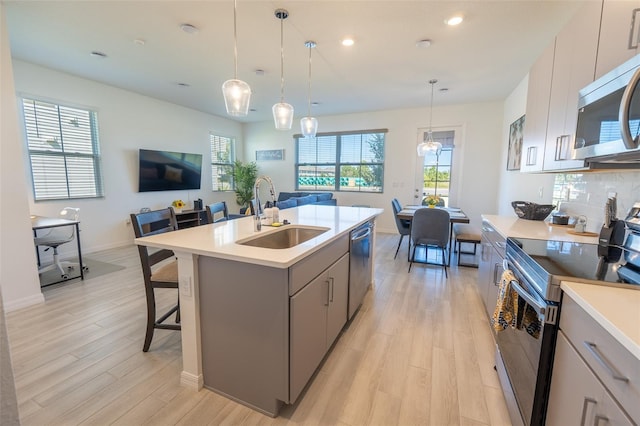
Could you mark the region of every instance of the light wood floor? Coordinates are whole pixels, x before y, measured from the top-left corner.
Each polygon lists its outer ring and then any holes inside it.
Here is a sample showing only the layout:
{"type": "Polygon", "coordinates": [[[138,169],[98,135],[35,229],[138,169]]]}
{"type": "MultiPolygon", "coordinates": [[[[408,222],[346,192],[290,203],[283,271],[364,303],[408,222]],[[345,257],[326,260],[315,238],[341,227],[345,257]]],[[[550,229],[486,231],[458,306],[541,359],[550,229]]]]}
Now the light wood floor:
{"type": "MultiPolygon", "coordinates": [[[[141,352],[145,323],[145,300],[137,250],[133,247],[90,254],[97,259],[126,266],[123,270],[99,277],[52,286],[44,290],[46,303],[9,314],[7,319],[22,425],[131,425],[284,424],[331,425],[510,425],[509,418],[493,364],[493,343],[483,306],[475,287],[477,269],[451,267],[448,280],[440,267],[416,265],[408,275],[405,242],[397,260],[392,259],[398,235],[378,234],[375,285],[368,293],[361,309],[330,352],[308,388],[296,405],[285,407],[278,418],[272,419],[207,390],[197,392],[180,387],[181,356],[179,331],[157,330],[149,353],[141,352]]],[[[175,291],[166,290],[160,297],[165,305],[175,300],[175,291]]]]}

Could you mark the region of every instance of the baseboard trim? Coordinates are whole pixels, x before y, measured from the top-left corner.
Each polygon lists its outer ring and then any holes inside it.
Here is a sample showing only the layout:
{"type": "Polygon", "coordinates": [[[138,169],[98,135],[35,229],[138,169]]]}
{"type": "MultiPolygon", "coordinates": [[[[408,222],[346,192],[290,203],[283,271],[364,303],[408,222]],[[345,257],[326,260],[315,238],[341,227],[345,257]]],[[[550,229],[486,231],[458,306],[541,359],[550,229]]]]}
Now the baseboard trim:
{"type": "Polygon", "coordinates": [[[193,374],[182,370],[180,381],[181,385],[194,390],[198,391],[203,388],[204,383],[202,374],[198,375],[193,374]]]}
{"type": "Polygon", "coordinates": [[[20,299],[10,302],[5,302],[4,307],[5,312],[10,312],[29,307],[35,305],[44,303],[45,301],[43,294],[41,293],[36,294],[20,299]]]}

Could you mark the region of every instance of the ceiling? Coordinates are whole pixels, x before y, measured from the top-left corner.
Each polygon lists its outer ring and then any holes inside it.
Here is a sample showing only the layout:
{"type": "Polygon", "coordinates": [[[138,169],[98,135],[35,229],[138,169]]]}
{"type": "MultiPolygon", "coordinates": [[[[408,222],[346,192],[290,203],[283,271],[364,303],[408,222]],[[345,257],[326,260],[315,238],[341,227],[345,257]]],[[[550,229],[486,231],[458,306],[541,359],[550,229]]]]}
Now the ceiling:
{"type": "MultiPolygon", "coordinates": [[[[430,93],[429,80],[436,79],[434,105],[483,102],[505,99],[527,73],[531,65],[580,5],[580,1],[347,1],[237,1],[238,76],[252,87],[251,113],[237,121],[246,122],[271,120],[271,106],[280,100],[280,21],[273,15],[276,8],[286,8],[290,15],[284,22],[284,100],[294,106],[297,118],[307,115],[309,50],[304,46],[305,40],[314,40],[318,45],[312,52],[312,101],[319,104],[312,107],[312,115],[317,116],[429,106],[430,93]],[[458,27],[448,27],[443,20],[455,13],[461,13],[465,19],[458,27]],[[348,35],[355,39],[355,46],[343,47],[339,40],[348,35]],[[432,40],[429,48],[416,47],[416,42],[422,39],[432,40]]],[[[233,0],[168,1],[18,1],[4,0],[12,57],[227,118],[221,91],[222,82],[234,77],[233,34],[233,0]],[[185,33],[179,26],[187,22],[199,29],[195,34],[185,33]],[[106,58],[91,56],[92,51],[104,52],[106,58]]]]}

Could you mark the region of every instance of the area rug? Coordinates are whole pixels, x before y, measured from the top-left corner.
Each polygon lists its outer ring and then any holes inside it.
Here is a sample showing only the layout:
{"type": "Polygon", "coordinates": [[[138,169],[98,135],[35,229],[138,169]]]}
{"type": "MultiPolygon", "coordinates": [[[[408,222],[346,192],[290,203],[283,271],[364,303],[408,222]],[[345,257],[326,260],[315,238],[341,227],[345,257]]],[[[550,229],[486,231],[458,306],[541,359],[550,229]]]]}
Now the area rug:
{"type": "MultiPolygon", "coordinates": [[[[83,262],[88,268],[84,275],[85,279],[89,279],[104,275],[124,269],[126,268],[120,265],[107,263],[85,257],[83,257],[83,262]]],[[[55,284],[61,281],[61,276],[58,270],[51,270],[40,275],[40,283],[42,287],[55,284]]],[[[61,282],[65,282],[72,280],[80,280],[80,272],[78,268],[72,269],[69,274],[70,278],[61,282]]],[[[70,260],[70,261],[77,262],[77,258],[70,260]]]]}

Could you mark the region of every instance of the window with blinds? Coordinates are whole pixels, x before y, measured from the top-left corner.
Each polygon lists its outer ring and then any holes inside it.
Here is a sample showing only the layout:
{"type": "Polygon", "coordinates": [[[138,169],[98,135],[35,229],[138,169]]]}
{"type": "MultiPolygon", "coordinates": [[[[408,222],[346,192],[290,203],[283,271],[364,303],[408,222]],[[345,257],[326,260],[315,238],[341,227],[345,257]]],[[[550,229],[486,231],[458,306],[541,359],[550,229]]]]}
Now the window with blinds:
{"type": "Polygon", "coordinates": [[[312,190],[363,192],[383,192],[384,162],[384,147],[386,130],[326,133],[319,134],[314,138],[306,138],[301,135],[295,135],[297,161],[296,166],[296,189],[301,191],[312,190]]]}
{"type": "Polygon", "coordinates": [[[210,133],[211,153],[212,186],[214,191],[230,191],[234,190],[233,174],[234,170],[235,152],[235,139],[216,135],[210,133]]]}
{"type": "Polygon", "coordinates": [[[32,99],[23,98],[22,102],[27,142],[30,159],[34,196],[35,201],[103,197],[104,193],[100,165],[97,112],[70,107],[32,99]]]}

